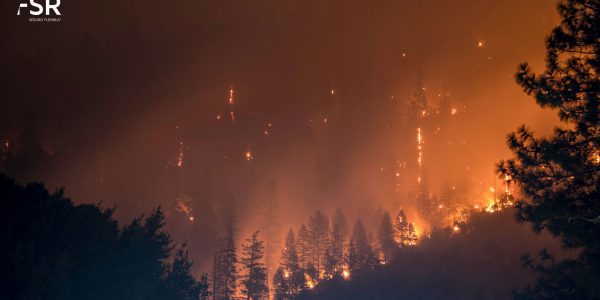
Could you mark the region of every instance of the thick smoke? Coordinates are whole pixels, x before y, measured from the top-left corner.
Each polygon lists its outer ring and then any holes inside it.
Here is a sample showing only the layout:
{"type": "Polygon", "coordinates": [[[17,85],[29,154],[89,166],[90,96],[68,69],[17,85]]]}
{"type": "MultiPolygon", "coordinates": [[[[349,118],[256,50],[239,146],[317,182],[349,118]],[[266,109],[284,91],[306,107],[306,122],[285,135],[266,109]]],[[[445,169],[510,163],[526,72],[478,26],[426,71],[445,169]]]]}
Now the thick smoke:
{"type": "Polygon", "coordinates": [[[425,229],[431,226],[420,218],[416,197],[416,129],[406,121],[407,103],[422,86],[433,116],[443,97],[458,111],[440,130],[444,139],[434,136],[437,129],[431,122],[424,131],[423,167],[429,193],[440,195],[450,187],[458,188],[469,206],[485,199],[494,183],[493,163],[509,154],[504,145],[504,135],[525,121],[545,133],[556,120],[542,111],[515,86],[512,75],[517,64],[526,60],[541,68],[544,36],[556,21],[553,4],[546,1],[307,1],[141,1],[113,2],[91,0],[64,3],[60,24],[33,24],[14,14],[12,2],[0,3],[3,45],[0,49],[3,85],[0,115],[0,138],[7,142],[2,169],[22,181],[40,180],[52,187],[66,186],[66,193],[77,202],[102,202],[104,206],[117,206],[116,216],[124,222],[159,205],[167,210],[169,227],[179,242],[187,239],[198,268],[207,270],[218,225],[218,209],[225,194],[234,195],[240,236],[246,236],[261,225],[261,202],[274,181],[277,190],[281,228],[298,227],[317,207],[330,214],[340,206],[351,220],[360,217],[372,227],[384,208],[396,212],[401,206],[425,229]],[[409,166],[399,177],[394,169],[406,162],[409,166]],[[234,92],[234,105],[227,104],[231,88],[234,92]]]}

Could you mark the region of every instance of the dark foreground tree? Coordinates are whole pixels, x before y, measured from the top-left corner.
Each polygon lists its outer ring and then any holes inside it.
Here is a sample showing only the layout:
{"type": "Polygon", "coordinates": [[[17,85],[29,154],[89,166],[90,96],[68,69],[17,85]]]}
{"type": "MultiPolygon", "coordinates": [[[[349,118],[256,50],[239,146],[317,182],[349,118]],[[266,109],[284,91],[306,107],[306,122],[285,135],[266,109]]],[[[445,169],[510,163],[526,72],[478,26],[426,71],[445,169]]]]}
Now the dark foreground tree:
{"type": "Polygon", "coordinates": [[[178,299],[187,300],[208,299],[208,281],[206,273],[197,282],[191,274],[191,268],[193,264],[189,259],[189,256],[184,244],[177,250],[173,261],[169,268],[168,273],[164,280],[165,282],[165,290],[163,294],[163,299],[178,299]]]}
{"type": "Polygon", "coordinates": [[[43,185],[35,183],[23,186],[0,174],[0,262],[0,298],[5,299],[172,299],[171,294],[184,295],[181,299],[195,295],[206,295],[208,288],[205,280],[198,283],[189,274],[190,263],[185,252],[178,251],[171,265],[168,261],[172,247],[170,235],[163,230],[164,216],[158,208],[150,216],[136,219],[121,230],[112,216],[113,210],[89,204],[75,205],[68,199],[64,198],[62,190],[50,195],[43,185]]]}
{"type": "Polygon", "coordinates": [[[600,2],[596,0],[566,0],[560,2],[558,9],[562,20],[546,40],[547,51],[546,70],[540,75],[533,74],[527,64],[521,65],[516,78],[527,94],[533,94],[540,107],[554,109],[566,126],[556,129],[550,137],[535,137],[531,131],[524,126],[508,136],[508,144],[514,155],[513,159],[499,163],[498,169],[503,179],[517,182],[524,199],[517,203],[517,220],[531,222],[535,231],[546,230],[560,238],[566,248],[580,249],[577,258],[557,262],[545,251],[541,252],[539,263],[525,256],[525,263],[538,271],[540,276],[536,284],[518,295],[525,298],[582,299],[600,298],[600,114],[600,2]]]}
{"type": "Polygon", "coordinates": [[[241,283],[243,288],[242,293],[249,299],[266,299],[268,294],[267,277],[267,270],[264,263],[262,262],[264,255],[264,249],[263,242],[258,239],[259,230],[253,233],[251,238],[246,240],[246,244],[242,244],[243,254],[241,262],[247,273],[242,278],[241,283]]]}

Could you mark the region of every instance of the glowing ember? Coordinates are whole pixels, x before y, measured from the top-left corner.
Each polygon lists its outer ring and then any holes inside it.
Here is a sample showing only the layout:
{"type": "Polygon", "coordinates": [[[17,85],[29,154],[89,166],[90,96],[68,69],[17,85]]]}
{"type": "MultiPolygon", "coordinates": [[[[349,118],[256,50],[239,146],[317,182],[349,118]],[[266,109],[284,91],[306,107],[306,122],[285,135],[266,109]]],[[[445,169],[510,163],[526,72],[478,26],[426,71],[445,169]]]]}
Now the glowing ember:
{"type": "Polygon", "coordinates": [[[458,225],[454,225],[452,228],[453,231],[455,232],[459,232],[460,231],[460,227],[458,225]]]}
{"type": "Polygon", "coordinates": [[[342,277],[345,279],[349,279],[350,275],[349,271],[347,270],[343,270],[342,273],[342,277]]]}
{"type": "Polygon", "coordinates": [[[421,168],[422,164],[422,147],[423,141],[421,131],[421,127],[417,128],[417,142],[418,158],[417,160],[419,168],[421,168]]]}
{"type": "Polygon", "coordinates": [[[177,162],[177,166],[180,167],[184,166],[183,165],[184,159],[184,146],[183,142],[180,142],[179,151],[177,162]]]}
{"type": "Polygon", "coordinates": [[[457,113],[457,109],[456,108],[452,108],[451,110],[451,114],[454,115],[457,113]]]}
{"type": "Polygon", "coordinates": [[[253,159],[253,155],[251,151],[249,149],[244,155],[245,159],[248,161],[252,160],[253,159]]]}
{"type": "Polygon", "coordinates": [[[305,278],[307,286],[309,289],[313,289],[315,287],[315,283],[309,275],[305,273],[305,278]]]}
{"type": "Polygon", "coordinates": [[[229,95],[228,102],[230,109],[230,117],[232,122],[235,122],[234,103],[234,90],[232,86],[229,91],[229,95]]]}
{"type": "Polygon", "coordinates": [[[478,47],[481,48],[484,46],[484,41],[479,41],[477,44],[478,47]]]}

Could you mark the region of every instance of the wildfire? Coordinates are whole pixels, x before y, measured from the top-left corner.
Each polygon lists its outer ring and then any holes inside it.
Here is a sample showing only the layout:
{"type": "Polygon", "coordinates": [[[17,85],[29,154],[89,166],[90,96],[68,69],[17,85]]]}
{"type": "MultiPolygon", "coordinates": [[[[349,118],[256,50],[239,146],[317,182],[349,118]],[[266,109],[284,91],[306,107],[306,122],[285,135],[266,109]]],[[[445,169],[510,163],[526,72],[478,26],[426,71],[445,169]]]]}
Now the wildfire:
{"type": "Polygon", "coordinates": [[[193,223],[195,219],[193,215],[193,212],[191,207],[190,206],[191,199],[187,198],[182,198],[184,199],[177,199],[176,207],[177,211],[178,211],[186,215],[187,220],[191,223],[193,223]]]}
{"type": "Polygon", "coordinates": [[[232,85],[229,90],[229,95],[228,102],[230,109],[230,117],[232,122],[235,122],[234,105],[234,90],[232,85]]]}
{"type": "Polygon", "coordinates": [[[305,278],[306,280],[307,286],[309,289],[313,289],[315,286],[315,282],[313,282],[312,278],[307,274],[305,274],[305,278]]]}
{"type": "MultiPolygon", "coordinates": [[[[600,164],[600,151],[596,150],[591,154],[589,158],[592,163],[597,165],[600,164]]],[[[7,149],[8,147],[8,140],[7,142],[7,149]]]]}
{"type": "Polygon", "coordinates": [[[183,166],[184,158],[184,146],[183,142],[180,142],[179,148],[179,152],[177,161],[177,165],[178,167],[182,167],[183,166]]]}
{"type": "Polygon", "coordinates": [[[421,168],[422,164],[422,148],[423,140],[421,132],[421,127],[417,128],[417,142],[418,158],[417,160],[419,168],[421,168]]]}

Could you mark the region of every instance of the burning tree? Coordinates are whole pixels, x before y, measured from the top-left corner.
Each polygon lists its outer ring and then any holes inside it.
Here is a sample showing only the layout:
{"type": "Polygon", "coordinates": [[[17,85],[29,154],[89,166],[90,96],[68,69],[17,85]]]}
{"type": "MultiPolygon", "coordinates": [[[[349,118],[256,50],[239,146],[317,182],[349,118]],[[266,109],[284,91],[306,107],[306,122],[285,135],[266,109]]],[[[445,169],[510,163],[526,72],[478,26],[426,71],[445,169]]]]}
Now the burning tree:
{"type": "Polygon", "coordinates": [[[403,247],[411,245],[415,245],[417,240],[417,236],[413,224],[409,222],[403,209],[401,209],[398,214],[394,222],[394,228],[393,226],[395,238],[396,243],[401,247],[403,247]]]}
{"type": "Polygon", "coordinates": [[[241,283],[243,287],[242,292],[249,299],[256,299],[267,298],[268,291],[267,280],[267,270],[262,260],[264,256],[264,249],[263,242],[258,239],[259,230],[252,234],[252,237],[246,240],[247,244],[242,244],[243,256],[241,260],[243,267],[247,270],[247,274],[243,276],[241,283]]]}
{"type": "Polygon", "coordinates": [[[600,207],[598,203],[600,186],[600,127],[599,108],[600,86],[600,3],[596,0],[564,0],[557,6],[562,19],[560,24],[554,28],[546,42],[547,53],[546,70],[540,75],[533,74],[527,64],[522,64],[516,76],[518,82],[528,94],[533,95],[540,106],[557,110],[559,118],[568,126],[554,129],[554,134],[548,137],[535,137],[529,129],[523,126],[507,137],[508,146],[514,154],[514,158],[498,163],[498,171],[518,184],[524,199],[517,202],[517,220],[531,222],[535,231],[546,230],[560,238],[565,247],[580,249],[579,256],[557,263],[547,252],[542,251],[539,263],[534,263],[526,256],[525,263],[541,274],[535,286],[522,291],[519,295],[524,298],[536,298],[587,299],[600,297],[600,207]]]}
{"type": "Polygon", "coordinates": [[[296,250],[296,246],[295,237],[293,232],[290,228],[280,260],[280,266],[275,275],[273,280],[275,288],[275,299],[291,298],[297,295],[303,290],[305,289],[305,276],[304,272],[301,268],[299,262],[298,254],[296,250]]]}

